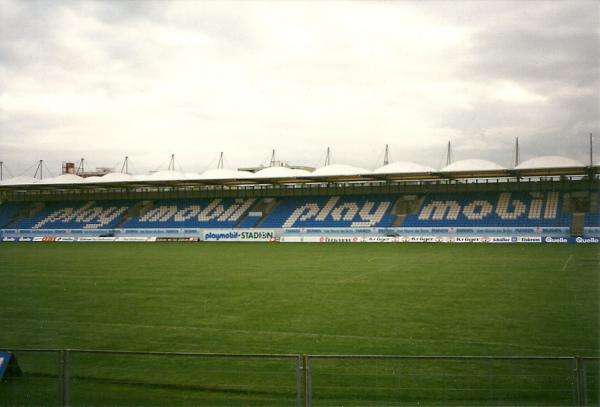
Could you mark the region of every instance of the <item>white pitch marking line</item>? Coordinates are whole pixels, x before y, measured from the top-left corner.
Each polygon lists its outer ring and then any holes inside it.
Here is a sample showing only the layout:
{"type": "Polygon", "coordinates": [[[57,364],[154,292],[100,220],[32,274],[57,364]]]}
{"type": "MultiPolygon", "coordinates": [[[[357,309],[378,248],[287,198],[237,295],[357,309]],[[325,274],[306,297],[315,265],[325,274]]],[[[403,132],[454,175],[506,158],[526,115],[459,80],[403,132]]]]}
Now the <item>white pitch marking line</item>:
{"type": "Polygon", "coordinates": [[[566,261],[563,266],[561,270],[562,271],[564,272],[566,269],[573,256],[572,254],[571,254],[566,261]]]}
{"type": "MultiPolygon", "coordinates": [[[[378,273],[384,270],[382,269],[374,269],[376,270],[372,270],[360,273],[356,275],[343,279],[340,280],[339,283],[343,283],[350,282],[368,275],[378,273]]],[[[377,265],[377,264],[373,262],[378,259],[384,258],[386,257],[372,257],[367,260],[367,263],[377,265]]]]}

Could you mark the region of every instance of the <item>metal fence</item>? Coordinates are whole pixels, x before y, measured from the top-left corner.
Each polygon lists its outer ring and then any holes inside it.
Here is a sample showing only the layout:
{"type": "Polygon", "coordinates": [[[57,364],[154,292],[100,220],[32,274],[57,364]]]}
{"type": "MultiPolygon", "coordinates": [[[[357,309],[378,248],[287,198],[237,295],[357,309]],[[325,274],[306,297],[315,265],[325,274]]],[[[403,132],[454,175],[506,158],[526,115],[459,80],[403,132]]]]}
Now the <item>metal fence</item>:
{"type": "Polygon", "coordinates": [[[126,405],[319,406],[444,405],[479,406],[501,405],[600,406],[600,358],[556,357],[401,356],[258,354],[221,354],[76,350],[13,350],[24,375],[17,377],[10,377],[0,384],[0,405],[97,405],[126,405]]]}
{"type": "Polygon", "coordinates": [[[598,360],[593,358],[561,357],[506,357],[466,356],[400,356],[317,355],[306,357],[306,395],[309,405],[342,405],[346,406],[381,405],[439,405],[440,400],[446,406],[454,405],[467,406],[518,405],[523,406],[560,405],[591,406],[598,405],[598,360]]]}

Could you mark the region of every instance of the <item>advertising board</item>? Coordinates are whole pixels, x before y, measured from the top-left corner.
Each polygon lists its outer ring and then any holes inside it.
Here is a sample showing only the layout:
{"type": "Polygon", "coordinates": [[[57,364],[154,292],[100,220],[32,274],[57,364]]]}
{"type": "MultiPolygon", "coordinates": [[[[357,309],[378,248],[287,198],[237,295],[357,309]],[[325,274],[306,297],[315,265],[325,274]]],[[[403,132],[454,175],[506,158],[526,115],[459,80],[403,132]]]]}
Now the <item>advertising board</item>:
{"type": "Polygon", "coordinates": [[[540,236],[520,236],[516,238],[516,241],[519,243],[541,243],[542,241],[542,237],[540,236]]]}
{"type": "Polygon", "coordinates": [[[239,229],[216,229],[214,230],[204,230],[202,233],[202,240],[207,241],[226,241],[243,242],[260,242],[275,241],[275,232],[272,230],[261,230],[251,229],[247,230],[239,229]]]}
{"type": "Polygon", "coordinates": [[[199,239],[192,237],[157,237],[152,241],[161,242],[195,242],[199,239]]]}
{"type": "Polygon", "coordinates": [[[510,236],[492,236],[487,238],[487,242],[492,243],[512,243],[516,242],[516,238],[514,238],[510,236]]]}
{"type": "Polygon", "coordinates": [[[148,237],[138,236],[126,236],[122,237],[118,237],[114,240],[117,242],[148,242],[149,238],[148,237]]]}
{"type": "Polygon", "coordinates": [[[408,236],[406,239],[407,242],[416,243],[429,243],[440,242],[440,238],[436,236],[408,236]]]}
{"type": "Polygon", "coordinates": [[[116,238],[114,237],[78,237],[76,242],[114,242],[116,238]]]}
{"type": "Polygon", "coordinates": [[[575,243],[580,244],[596,244],[600,243],[600,238],[592,237],[576,237],[575,239],[575,243]]]}
{"type": "Polygon", "coordinates": [[[485,241],[482,237],[474,236],[457,236],[453,238],[452,242],[457,243],[478,243],[485,242],[485,241]]]}
{"type": "Polygon", "coordinates": [[[359,243],[364,241],[364,237],[352,236],[322,236],[319,238],[319,242],[324,243],[359,243]]]}

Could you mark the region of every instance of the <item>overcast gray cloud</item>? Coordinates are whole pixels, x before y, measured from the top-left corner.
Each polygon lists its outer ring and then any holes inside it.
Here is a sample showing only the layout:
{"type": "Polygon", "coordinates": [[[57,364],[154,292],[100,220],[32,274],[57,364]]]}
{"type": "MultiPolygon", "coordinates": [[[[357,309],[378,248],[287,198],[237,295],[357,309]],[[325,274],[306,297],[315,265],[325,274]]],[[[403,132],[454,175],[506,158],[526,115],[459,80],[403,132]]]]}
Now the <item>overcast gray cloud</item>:
{"type": "Polygon", "coordinates": [[[224,150],[230,167],[264,163],[273,147],[281,158],[297,164],[319,165],[327,145],[332,148],[334,161],[373,168],[379,165],[385,143],[390,144],[394,160],[408,159],[439,168],[447,140],[452,140],[456,158],[487,158],[509,166],[515,136],[520,137],[523,158],[546,154],[563,154],[586,162],[587,133],[600,134],[600,10],[598,2],[357,2],[79,2],[0,2],[0,157],[16,175],[42,157],[56,173],[61,161],[85,157],[90,164],[112,166],[127,154],[140,172],[163,166],[173,152],[184,171],[200,171],[215,163],[219,152],[224,150]]]}

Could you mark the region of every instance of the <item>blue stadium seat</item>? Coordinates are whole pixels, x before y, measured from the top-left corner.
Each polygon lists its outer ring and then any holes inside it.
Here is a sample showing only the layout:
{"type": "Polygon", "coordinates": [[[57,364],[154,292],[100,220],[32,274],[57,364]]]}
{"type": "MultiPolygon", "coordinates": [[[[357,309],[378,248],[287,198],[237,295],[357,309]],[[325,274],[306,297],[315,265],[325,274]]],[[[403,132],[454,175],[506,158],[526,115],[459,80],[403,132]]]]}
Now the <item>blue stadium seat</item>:
{"type": "Polygon", "coordinates": [[[361,195],[359,196],[342,196],[298,197],[283,199],[270,215],[261,224],[262,228],[297,227],[302,228],[329,227],[390,227],[395,219],[391,211],[398,197],[394,195],[361,195]]]}
{"type": "Polygon", "coordinates": [[[120,222],[124,215],[132,204],[130,201],[76,201],[72,202],[55,202],[47,203],[46,206],[32,217],[18,220],[12,227],[16,229],[107,229],[112,228],[120,222]]]}
{"type": "Polygon", "coordinates": [[[259,222],[262,216],[263,215],[255,215],[249,214],[248,216],[239,223],[237,227],[242,228],[255,228],[259,222]]]}
{"type": "MultiPolygon", "coordinates": [[[[278,203],[264,219],[261,213],[250,212],[258,200],[253,198],[175,199],[154,201],[140,214],[130,219],[126,217],[142,206],[142,201],[82,201],[45,203],[45,207],[30,218],[20,219],[10,226],[16,229],[111,229],[117,227],[131,229],[234,228],[326,228],[337,227],[366,228],[370,227],[387,228],[395,224],[394,206],[401,196],[392,194],[368,195],[324,196],[278,198],[278,203]]],[[[503,192],[499,193],[438,193],[424,195],[418,211],[405,217],[401,227],[525,227],[570,227],[573,215],[563,212],[563,196],[558,192],[503,192]]],[[[32,203],[6,203],[0,206],[0,227],[6,227],[23,208],[32,203]]],[[[585,217],[585,226],[600,227],[600,210],[596,213],[588,213],[585,217]]]]}
{"type": "Polygon", "coordinates": [[[153,207],[138,217],[125,222],[122,228],[233,228],[244,216],[255,203],[257,199],[188,199],[156,201],[153,207]]]}
{"type": "Polygon", "coordinates": [[[417,214],[412,214],[407,216],[402,226],[411,227],[534,227],[557,226],[567,227],[571,225],[572,214],[562,212],[562,197],[559,192],[537,193],[515,192],[508,192],[504,193],[450,193],[428,194],[417,214]]]}
{"type": "Polygon", "coordinates": [[[9,224],[18,213],[20,211],[24,208],[26,204],[10,202],[0,204],[0,229],[8,224],[9,224]]]}
{"type": "MultiPolygon", "coordinates": [[[[584,224],[586,227],[600,227],[600,205],[597,205],[597,208],[595,212],[586,213],[585,215],[584,224]]],[[[596,194],[596,201],[598,201],[600,197],[600,194],[596,194]]]]}

